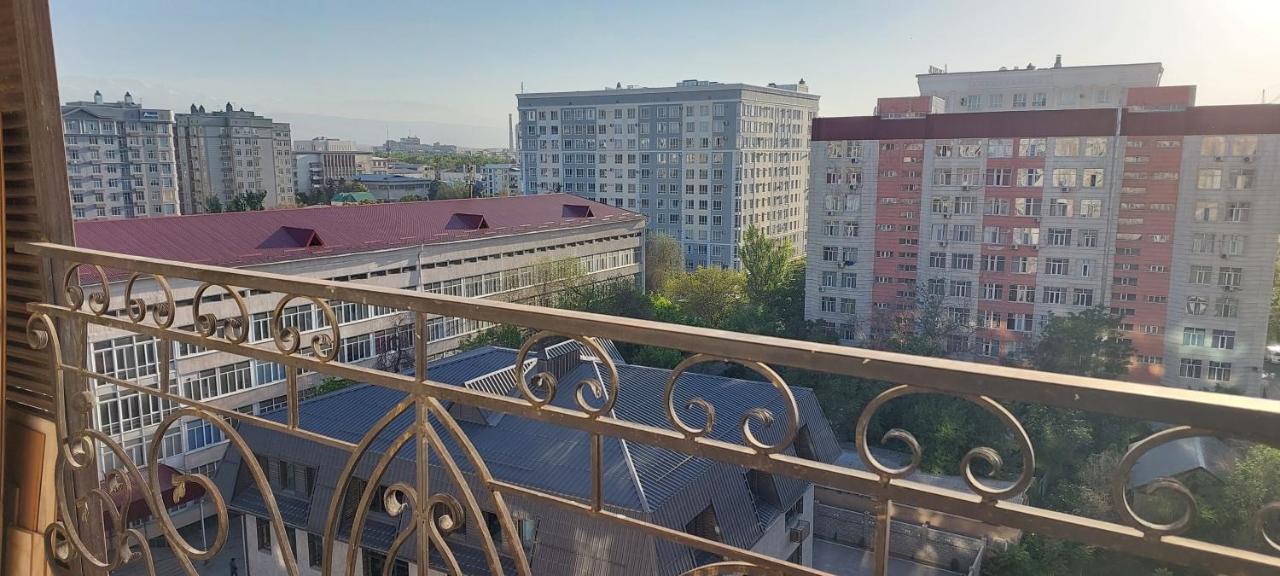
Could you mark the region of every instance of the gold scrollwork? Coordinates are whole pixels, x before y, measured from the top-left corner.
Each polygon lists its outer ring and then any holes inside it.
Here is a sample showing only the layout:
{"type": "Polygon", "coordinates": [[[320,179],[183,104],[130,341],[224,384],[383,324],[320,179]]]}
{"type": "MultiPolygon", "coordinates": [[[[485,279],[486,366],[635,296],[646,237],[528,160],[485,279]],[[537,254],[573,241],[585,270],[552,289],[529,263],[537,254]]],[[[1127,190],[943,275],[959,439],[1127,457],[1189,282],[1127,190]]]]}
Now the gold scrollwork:
{"type": "Polygon", "coordinates": [[[736,561],[729,561],[704,565],[685,572],[680,576],[774,576],[782,573],[744,562],[736,561]]]}
{"type": "Polygon", "coordinates": [[[1173,497],[1181,503],[1182,515],[1173,521],[1164,523],[1154,522],[1141,517],[1134,509],[1129,498],[1128,480],[1133,468],[1142,456],[1159,446],[1180,439],[1203,436],[1213,436],[1211,432],[1187,426],[1178,426],[1160,431],[1132,445],[1119,464],[1111,485],[1113,503],[1121,517],[1125,522],[1151,535],[1176,534],[1186,530],[1197,515],[1197,505],[1195,497],[1184,484],[1174,478],[1158,478],[1140,489],[1145,494],[1163,493],[1173,497]]]}
{"type": "Polygon", "coordinates": [[[144,276],[151,276],[164,293],[164,300],[153,305],[153,317],[157,326],[167,328],[171,326],[175,317],[175,302],[170,285],[165,277],[160,275],[150,275],[139,273],[132,273],[126,285],[125,296],[126,312],[131,321],[135,323],[141,323],[145,318],[148,306],[143,298],[136,298],[132,296],[135,283],[144,276]]]}
{"type": "MultiPolygon", "coordinates": [[[[329,331],[315,334],[310,339],[312,355],[322,362],[330,362],[338,356],[341,337],[338,319],[330,306],[320,299],[313,297],[304,297],[321,310],[328,324],[329,331]]],[[[288,303],[299,297],[291,294],[287,294],[279,300],[272,313],[271,324],[271,333],[278,349],[285,354],[295,354],[300,348],[302,337],[297,327],[284,325],[283,313],[288,303]]]]}
{"type": "Polygon", "coordinates": [[[743,414],[740,424],[744,440],[747,444],[762,453],[770,454],[781,452],[792,444],[798,431],[800,419],[798,405],[788,385],[774,370],[760,362],[724,358],[703,354],[695,354],[685,359],[674,368],[665,386],[664,399],[668,418],[674,426],[690,439],[708,436],[713,429],[716,415],[714,406],[701,397],[695,396],[686,403],[686,408],[698,408],[705,414],[705,423],[700,427],[689,426],[677,413],[675,403],[675,387],[679,378],[693,366],[710,362],[728,362],[735,363],[750,369],[765,377],[782,398],[786,412],[786,427],[782,439],[772,444],[761,441],[752,428],[751,423],[755,420],[763,429],[774,425],[776,416],[772,411],[761,407],[750,409],[743,414]]]}
{"type": "MultiPolygon", "coordinates": [[[[978,405],[995,416],[1012,432],[1022,457],[1022,465],[1018,478],[1010,485],[1004,488],[993,487],[983,481],[974,473],[973,462],[980,459],[989,465],[992,475],[999,471],[1004,463],[999,453],[989,447],[977,447],[970,450],[963,456],[960,465],[963,478],[970,490],[989,501],[1004,500],[1021,494],[1029,487],[1034,475],[1034,451],[1029,437],[1018,420],[1002,405],[986,396],[949,395],[978,405]]],[[[904,478],[914,473],[921,463],[922,449],[918,441],[910,432],[896,428],[887,432],[881,440],[884,444],[894,439],[903,443],[911,450],[911,461],[906,465],[895,468],[887,466],[876,458],[870,451],[868,431],[871,420],[880,407],[892,400],[905,396],[919,394],[938,394],[939,392],[906,385],[899,385],[883,392],[872,400],[861,412],[855,428],[855,440],[860,457],[885,484],[892,479],[904,478]]]]}
{"type": "Polygon", "coordinates": [[[545,406],[554,400],[557,388],[557,378],[549,372],[539,372],[526,380],[526,360],[532,349],[538,342],[550,338],[564,338],[576,342],[591,352],[599,362],[605,366],[607,376],[604,383],[595,378],[587,378],[575,385],[575,398],[578,408],[592,418],[597,418],[612,411],[619,389],[619,378],[616,366],[609,355],[595,339],[587,336],[576,336],[556,333],[551,331],[541,331],[525,340],[518,352],[515,364],[515,379],[523,397],[536,407],[545,406]],[[587,389],[600,404],[593,404],[586,396],[587,389]],[[546,396],[538,396],[534,389],[546,389],[546,396]]]}
{"type": "MultiPolygon", "coordinates": [[[[108,277],[104,269],[98,265],[92,265],[92,269],[98,280],[97,290],[88,296],[89,308],[94,314],[101,316],[110,310],[110,291],[108,277]]],[[[63,280],[64,294],[70,307],[77,310],[81,308],[85,301],[85,289],[80,285],[78,276],[80,267],[88,265],[76,263],[68,267],[63,280]]]]}
{"type": "Polygon", "coordinates": [[[233,298],[238,308],[239,315],[225,318],[224,338],[230,343],[239,344],[245,342],[249,335],[249,313],[245,302],[238,292],[223,284],[217,284],[206,282],[201,284],[193,296],[192,307],[193,324],[196,332],[207,339],[215,336],[219,319],[216,314],[200,312],[203,295],[211,287],[218,287],[233,298]]]}

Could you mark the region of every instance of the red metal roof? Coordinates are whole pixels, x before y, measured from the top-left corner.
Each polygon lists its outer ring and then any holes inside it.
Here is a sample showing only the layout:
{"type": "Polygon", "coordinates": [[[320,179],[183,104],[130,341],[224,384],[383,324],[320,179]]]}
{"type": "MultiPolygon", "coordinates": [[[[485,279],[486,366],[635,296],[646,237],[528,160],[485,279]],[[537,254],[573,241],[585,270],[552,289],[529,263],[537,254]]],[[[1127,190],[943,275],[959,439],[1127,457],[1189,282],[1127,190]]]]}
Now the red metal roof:
{"type": "Polygon", "coordinates": [[[640,214],[564,194],[513,197],[426,201],[364,205],[331,206],[246,212],[76,222],[74,231],[77,246],[138,256],[233,267],[453,241],[526,232],[643,219],[640,214]],[[486,226],[461,228],[449,225],[459,217],[476,219],[477,215],[486,226]],[[573,217],[584,209],[567,207],[586,207],[589,217],[573,217]],[[305,237],[309,242],[280,241],[305,237]]]}

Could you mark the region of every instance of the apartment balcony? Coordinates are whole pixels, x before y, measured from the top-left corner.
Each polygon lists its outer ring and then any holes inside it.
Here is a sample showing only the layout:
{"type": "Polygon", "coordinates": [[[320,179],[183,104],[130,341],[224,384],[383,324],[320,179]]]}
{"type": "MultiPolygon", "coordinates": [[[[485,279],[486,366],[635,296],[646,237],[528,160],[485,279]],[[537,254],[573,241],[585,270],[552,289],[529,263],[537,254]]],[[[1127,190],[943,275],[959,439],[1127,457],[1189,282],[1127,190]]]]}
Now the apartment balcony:
{"type": "MultiPolygon", "coordinates": [[[[885,575],[900,558],[892,541],[903,510],[921,510],[1222,573],[1273,574],[1280,570],[1279,501],[1257,509],[1256,528],[1269,553],[1232,548],[1183,536],[1196,517],[1195,495],[1176,478],[1158,478],[1147,489],[1170,496],[1180,517],[1153,519],[1136,510],[1129,478],[1140,458],[1167,443],[1195,437],[1223,437],[1280,445],[1280,402],[967,363],[532,306],[129,256],[44,242],[19,243],[17,253],[36,258],[51,270],[64,270],[57,300],[28,303],[27,340],[50,364],[57,435],[57,518],[45,531],[48,558],[80,575],[152,563],[156,544],[129,526],[118,502],[138,501],[157,522],[154,530],[184,572],[195,574],[201,561],[222,553],[230,515],[247,489],[275,540],[280,573],[351,574],[355,547],[381,533],[387,574],[398,559],[412,562],[418,550],[428,550],[435,570],[467,574],[464,558],[492,574],[533,574],[539,545],[522,541],[530,516],[513,513],[515,502],[553,512],[563,522],[604,528],[563,533],[575,550],[624,545],[625,539],[599,540],[594,532],[615,530],[673,544],[687,551],[683,574],[822,574],[807,557],[798,564],[725,538],[727,515],[703,515],[677,527],[614,502],[615,443],[645,446],[867,498],[873,537],[865,543],[871,574],[885,575]],[[1108,486],[1117,508],[1113,521],[1077,516],[1025,503],[1036,465],[1035,446],[1007,405],[1016,402],[1095,412],[1167,425],[1129,448],[1108,486]],[[170,387],[173,374],[160,369],[157,386],[98,372],[83,349],[86,330],[95,326],[287,366],[286,407],[274,417],[248,414],[190,398],[170,387]],[[922,394],[950,396],[975,404],[1005,428],[1019,449],[1003,457],[990,447],[974,446],[959,464],[964,487],[943,487],[914,478],[925,450],[909,430],[896,429],[877,439],[867,433],[878,410],[893,399],[922,394]],[[428,369],[427,320],[440,315],[522,327],[527,335],[500,389],[445,384],[428,369]],[[504,417],[577,431],[585,442],[572,491],[549,490],[491,472],[491,468],[512,466],[510,454],[495,462],[465,430],[504,417]],[[898,383],[866,404],[855,421],[829,423],[833,429],[854,429],[859,467],[842,466],[802,448],[807,405],[773,368],[783,366],[898,383]],[[416,334],[407,361],[395,372],[339,361],[340,323],[302,332],[285,324],[282,310],[307,302],[332,319],[331,299],[402,310],[416,334]],[[395,393],[399,399],[369,427],[347,434],[315,423],[298,389],[298,373],[317,372],[395,393]],[[136,462],[112,437],[93,428],[92,381],[173,403],[146,447],[145,464],[136,462]],[[220,430],[241,470],[240,481],[166,469],[159,457],[163,432],[188,419],[202,419],[220,430]],[[252,441],[266,432],[342,453],[339,483],[304,497],[276,485],[277,468],[258,455],[269,447],[252,441]],[[687,356],[646,402],[662,403],[665,418],[628,420],[623,409],[645,385],[620,366],[605,341],[675,348],[687,356]],[[736,365],[759,375],[758,385],[771,399],[733,413],[717,412],[697,376],[702,365],[736,365]],[[166,507],[200,495],[219,526],[211,543],[188,542],[177,530],[166,507]],[[574,381],[533,360],[548,347],[572,343],[590,358],[597,376],[574,381]],[[316,557],[302,563],[283,535],[297,525],[300,504],[323,516],[316,557]],[[249,318],[240,294],[278,297],[268,342],[248,343],[249,318]],[[882,443],[908,447],[911,461],[899,465],[876,458],[882,443]],[[197,286],[189,327],[180,329],[182,308],[173,294],[197,286]],[[484,535],[482,548],[460,550],[458,534],[484,535]],[[95,454],[113,453],[117,467],[102,474],[95,454]],[[397,455],[431,454],[407,469],[397,455]],[[396,466],[403,480],[378,487],[396,466]],[[348,480],[357,472],[366,479],[353,493],[348,480]]],[[[789,543],[822,536],[809,519],[779,512],[781,539],[789,543]]],[[[169,365],[169,345],[158,346],[160,365],[169,365]]]]}

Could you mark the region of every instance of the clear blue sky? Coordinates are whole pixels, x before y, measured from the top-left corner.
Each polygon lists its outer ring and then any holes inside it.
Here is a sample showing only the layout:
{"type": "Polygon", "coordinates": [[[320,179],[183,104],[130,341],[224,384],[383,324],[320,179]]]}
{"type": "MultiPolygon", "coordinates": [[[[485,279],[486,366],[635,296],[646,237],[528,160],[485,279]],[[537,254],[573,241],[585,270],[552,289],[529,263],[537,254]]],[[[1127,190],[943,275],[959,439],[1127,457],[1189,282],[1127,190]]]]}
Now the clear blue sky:
{"type": "Polygon", "coordinates": [[[640,3],[545,0],[522,2],[227,0],[192,2],[172,0],[50,0],[63,99],[87,99],[96,88],[113,100],[128,89],[146,105],[184,109],[193,101],[210,107],[228,102],[294,123],[296,138],[325,134],[370,144],[411,131],[429,140],[496,146],[506,144],[506,121],[522,81],[528,91],[595,89],[616,83],[659,86],[690,78],[746,83],[793,82],[803,77],[821,97],[821,113],[826,116],[868,114],[876,97],[916,94],[915,76],[932,64],[958,71],[1028,64],[1048,65],[1059,52],[1067,65],[1160,61],[1165,65],[1164,84],[1197,84],[1199,104],[1257,103],[1263,89],[1280,98],[1280,2],[1101,1],[912,3],[654,0],[640,3]]]}

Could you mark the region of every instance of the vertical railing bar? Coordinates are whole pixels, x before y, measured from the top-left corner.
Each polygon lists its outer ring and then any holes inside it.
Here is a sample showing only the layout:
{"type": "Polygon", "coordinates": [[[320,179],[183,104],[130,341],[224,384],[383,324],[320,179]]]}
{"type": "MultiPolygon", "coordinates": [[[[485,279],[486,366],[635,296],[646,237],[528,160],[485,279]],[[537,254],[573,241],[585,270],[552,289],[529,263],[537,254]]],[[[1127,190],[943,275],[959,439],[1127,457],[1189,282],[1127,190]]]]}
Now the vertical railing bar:
{"type": "Polygon", "coordinates": [[[288,429],[293,430],[298,429],[299,421],[299,406],[300,400],[298,391],[297,376],[297,371],[291,367],[286,366],[287,397],[288,419],[288,429]]]}
{"type": "Polygon", "coordinates": [[[874,564],[874,573],[878,576],[889,576],[889,548],[890,544],[893,501],[888,499],[877,500],[875,507],[876,515],[876,523],[873,546],[874,564]]]}
{"type": "Polygon", "coordinates": [[[602,508],[602,487],[603,481],[602,476],[603,472],[602,459],[602,439],[601,435],[594,432],[591,436],[592,492],[592,511],[599,512],[602,508]]]}
{"type": "Polygon", "coordinates": [[[433,522],[430,504],[429,459],[429,443],[427,431],[429,425],[425,388],[420,385],[426,380],[426,364],[425,313],[415,311],[413,324],[414,336],[414,378],[419,385],[413,392],[418,398],[415,404],[417,436],[416,481],[417,502],[415,508],[418,576],[428,576],[430,564],[430,528],[429,523],[433,522]]]}

